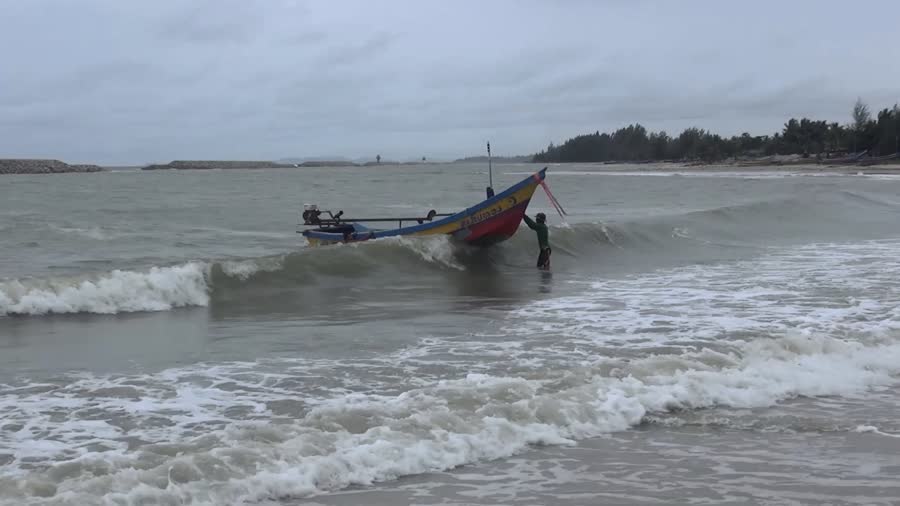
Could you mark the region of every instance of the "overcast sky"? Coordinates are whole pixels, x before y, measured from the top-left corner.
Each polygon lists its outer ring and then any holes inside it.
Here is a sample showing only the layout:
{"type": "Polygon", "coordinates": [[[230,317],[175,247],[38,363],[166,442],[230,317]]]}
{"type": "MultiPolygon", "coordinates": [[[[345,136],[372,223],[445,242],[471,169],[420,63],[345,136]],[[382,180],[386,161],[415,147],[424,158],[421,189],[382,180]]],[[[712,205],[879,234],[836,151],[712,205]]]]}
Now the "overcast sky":
{"type": "Polygon", "coordinates": [[[50,157],[72,162],[135,164],[176,159],[274,159],[291,156],[412,157],[448,158],[483,153],[484,141],[490,140],[495,154],[528,154],[582,132],[613,129],[635,121],[673,134],[691,125],[727,134],[775,132],[792,115],[846,122],[857,95],[876,110],[900,101],[900,46],[897,31],[900,1],[780,0],[776,1],[514,0],[288,0],[246,1],[0,0],[0,157],[50,157]]]}

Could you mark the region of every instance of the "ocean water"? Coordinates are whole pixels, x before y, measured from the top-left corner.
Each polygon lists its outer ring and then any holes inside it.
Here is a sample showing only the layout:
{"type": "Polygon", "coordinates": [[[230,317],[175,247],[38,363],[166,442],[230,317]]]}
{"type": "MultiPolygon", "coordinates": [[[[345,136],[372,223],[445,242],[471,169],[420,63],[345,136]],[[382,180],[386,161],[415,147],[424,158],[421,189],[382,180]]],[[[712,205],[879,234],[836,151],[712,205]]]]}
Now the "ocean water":
{"type": "MultiPolygon", "coordinates": [[[[44,176],[3,176],[0,189],[0,504],[385,504],[899,504],[900,496],[900,231],[900,178],[775,171],[642,171],[643,167],[550,166],[547,181],[570,215],[563,222],[539,190],[528,211],[549,214],[553,271],[535,271],[536,239],[527,227],[502,245],[484,250],[457,245],[443,237],[389,240],[313,249],[294,231],[304,202],[357,215],[415,215],[461,209],[482,199],[487,174],[481,165],[440,166],[160,172],[122,171],[44,176]]],[[[497,191],[541,168],[524,164],[494,167],[497,191]]]]}

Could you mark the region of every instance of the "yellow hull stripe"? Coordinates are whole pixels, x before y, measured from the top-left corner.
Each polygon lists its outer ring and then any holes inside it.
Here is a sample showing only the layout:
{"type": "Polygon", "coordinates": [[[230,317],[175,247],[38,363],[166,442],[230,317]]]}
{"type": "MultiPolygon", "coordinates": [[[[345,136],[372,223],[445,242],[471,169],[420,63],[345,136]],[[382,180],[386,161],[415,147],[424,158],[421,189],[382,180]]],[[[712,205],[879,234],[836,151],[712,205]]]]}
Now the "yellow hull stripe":
{"type": "Polygon", "coordinates": [[[526,201],[530,200],[537,186],[536,184],[524,187],[508,197],[471,215],[435,228],[409,234],[411,236],[416,236],[442,234],[449,234],[487,220],[508,210],[526,201]]]}

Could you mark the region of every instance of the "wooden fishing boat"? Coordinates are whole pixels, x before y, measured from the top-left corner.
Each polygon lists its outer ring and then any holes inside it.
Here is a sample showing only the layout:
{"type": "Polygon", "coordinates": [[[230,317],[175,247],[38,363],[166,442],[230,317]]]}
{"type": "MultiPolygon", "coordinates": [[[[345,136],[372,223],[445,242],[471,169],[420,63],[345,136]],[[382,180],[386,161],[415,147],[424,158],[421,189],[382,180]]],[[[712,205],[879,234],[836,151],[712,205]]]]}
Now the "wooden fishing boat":
{"type": "Polygon", "coordinates": [[[396,236],[420,236],[444,234],[469,244],[483,246],[494,244],[508,239],[516,233],[536,188],[543,183],[546,173],[546,167],[495,195],[491,186],[487,187],[487,199],[460,212],[440,214],[433,210],[421,217],[379,218],[343,218],[343,212],[320,211],[316,205],[306,205],[302,214],[303,226],[311,228],[300,231],[311,246],[357,242],[396,236]],[[397,222],[397,228],[381,229],[368,227],[363,223],[384,223],[397,222]]]}

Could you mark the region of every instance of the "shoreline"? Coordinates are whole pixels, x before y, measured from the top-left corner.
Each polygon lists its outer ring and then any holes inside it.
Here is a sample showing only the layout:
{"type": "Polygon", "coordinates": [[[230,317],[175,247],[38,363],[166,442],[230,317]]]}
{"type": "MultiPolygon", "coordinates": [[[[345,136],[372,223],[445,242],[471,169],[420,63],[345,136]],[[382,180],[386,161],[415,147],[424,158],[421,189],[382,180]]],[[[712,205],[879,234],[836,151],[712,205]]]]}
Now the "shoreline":
{"type": "Polygon", "coordinates": [[[701,173],[706,172],[759,172],[845,174],[900,174],[900,162],[865,165],[806,163],[773,163],[769,164],[736,162],[685,162],[661,161],[658,162],[565,162],[538,164],[551,167],[558,166],[562,167],[571,166],[607,168],[612,171],[624,168],[637,172],[655,172],[684,171],[701,173]]]}
{"type": "MultiPolygon", "coordinates": [[[[624,169],[629,171],[650,173],[678,171],[697,173],[718,173],[723,172],[825,174],[868,175],[900,175],[900,161],[894,160],[871,164],[861,163],[824,163],[812,161],[782,160],[732,160],[719,162],[662,161],[654,162],[643,161],[633,162],[570,162],[538,163],[527,161],[497,161],[496,166],[527,165],[554,167],[594,167],[612,172],[624,169]]],[[[70,164],[54,159],[0,159],[0,174],[22,174],[94,173],[122,170],[149,171],[172,170],[251,170],[274,169],[331,168],[359,167],[363,168],[413,166],[433,167],[459,165],[472,165],[472,161],[432,162],[400,162],[388,161],[363,163],[340,161],[311,161],[294,164],[264,161],[175,161],[165,164],[121,166],[102,166],[91,164],[70,164]]]]}

